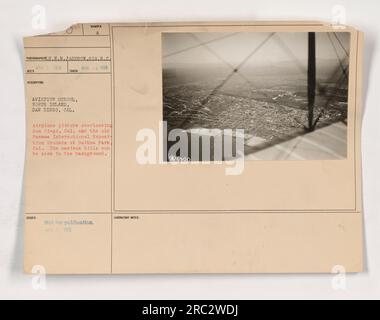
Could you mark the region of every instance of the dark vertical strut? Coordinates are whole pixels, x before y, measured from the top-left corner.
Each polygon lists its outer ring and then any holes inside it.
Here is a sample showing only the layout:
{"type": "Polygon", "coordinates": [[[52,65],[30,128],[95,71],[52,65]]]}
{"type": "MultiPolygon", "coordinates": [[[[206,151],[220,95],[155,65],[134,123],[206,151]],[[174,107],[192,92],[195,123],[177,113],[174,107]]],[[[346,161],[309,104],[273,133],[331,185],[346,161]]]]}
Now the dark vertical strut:
{"type": "Polygon", "coordinates": [[[308,127],[308,131],[313,131],[316,123],[314,123],[314,110],[316,90],[316,36],[315,32],[309,32],[308,35],[308,127]]]}

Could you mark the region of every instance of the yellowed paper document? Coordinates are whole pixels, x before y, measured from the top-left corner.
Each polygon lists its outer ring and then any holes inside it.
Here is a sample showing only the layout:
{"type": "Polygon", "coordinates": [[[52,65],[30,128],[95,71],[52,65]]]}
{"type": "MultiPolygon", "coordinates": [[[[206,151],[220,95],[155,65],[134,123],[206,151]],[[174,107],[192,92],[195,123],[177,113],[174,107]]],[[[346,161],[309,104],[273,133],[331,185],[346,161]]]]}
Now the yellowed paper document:
{"type": "Polygon", "coordinates": [[[352,27],[334,26],[318,22],[260,22],[198,23],[152,23],[148,24],[100,23],[76,24],[62,32],[24,38],[27,129],[27,144],[25,188],[25,273],[40,268],[51,274],[203,273],[328,273],[340,268],[348,272],[360,272],[362,267],[361,157],[360,148],[361,104],[361,84],[363,35],[352,27]]]}

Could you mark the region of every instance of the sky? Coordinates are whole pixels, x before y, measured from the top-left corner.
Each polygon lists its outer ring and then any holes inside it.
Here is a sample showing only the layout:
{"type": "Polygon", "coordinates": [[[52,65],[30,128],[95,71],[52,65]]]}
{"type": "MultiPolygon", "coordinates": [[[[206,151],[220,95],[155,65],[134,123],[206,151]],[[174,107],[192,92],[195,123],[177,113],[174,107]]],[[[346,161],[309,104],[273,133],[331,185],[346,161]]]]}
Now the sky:
{"type": "MultiPolygon", "coordinates": [[[[277,33],[270,38],[271,33],[253,32],[225,33],[217,32],[198,32],[196,33],[163,33],[162,38],[163,61],[165,66],[169,66],[172,64],[201,64],[220,63],[220,58],[226,62],[234,66],[238,65],[252,54],[252,56],[246,61],[245,65],[252,66],[274,64],[287,61],[297,61],[306,66],[308,54],[308,34],[303,32],[297,33],[277,33]],[[269,39],[261,47],[260,45],[267,39],[269,39]]],[[[323,32],[316,34],[316,51],[317,59],[334,59],[338,61],[338,57],[343,61],[347,56],[345,50],[349,53],[349,42],[350,34],[341,32],[336,34],[330,33],[331,42],[327,33],[323,32]]]]}

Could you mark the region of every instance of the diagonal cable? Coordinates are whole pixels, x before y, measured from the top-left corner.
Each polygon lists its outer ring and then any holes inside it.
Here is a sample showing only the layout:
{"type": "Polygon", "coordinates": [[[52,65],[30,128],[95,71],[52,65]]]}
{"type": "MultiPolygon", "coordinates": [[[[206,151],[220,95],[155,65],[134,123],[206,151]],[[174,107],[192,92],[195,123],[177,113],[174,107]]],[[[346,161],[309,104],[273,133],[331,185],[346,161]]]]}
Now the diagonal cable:
{"type": "Polygon", "coordinates": [[[327,33],[327,35],[331,43],[338,60],[341,68],[345,77],[347,77],[347,73],[342,61],[339,56],[339,54],[335,45],[331,37],[330,33],[327,33]]]}
{"type": "MultiPolygon", "coordinates": [[[[338,80],[337,82],[336,80],[336,85],[333,95],[332,93],[327,101],[326,100],[325,108],[327,108],[331,101],[335,98],[336,94],[341,87],[341,86],[347,79],[344,75],[343,73],[338,80]]],[[[348,65],[345,69],[347,73],[348,65]]]]}
{"type": "Polygon", "coordinates": [[[333,33],[335,37],[344,51],[346,55],[347,59],[349,56],[349,54],[347,50],[344,46],[343,44],[337,35],[335,31],[334,33],[333,33]]]}
{"type": "Polygon", "coordinates": [[[235,67],[233,69],[227,76],[218,86],[214,88],[212,92],[202,101],[201,106],[203,106],[209,102],[210,98],[232,78],[234,74],[238,72],[240,68],[244,66],[251,58],[254,54],[255,54],[273,37],[275,33],[271,33],[264,41],[260,43],[260,45],[253,50],[247,57],[245,57],[243,61],[235,67]]]}
{"type": "MultiPolygon", "coordinates": [[[[201,102],[199,107],[197,108],[198,110],[207,104],[214,95],[232,78],[234,74],[238,72],[240,68],[244,66],[252,57],[255,54],[276,34],[272,33],[263,41],[247,56],[235,67],[233,69],[227,76],[218,86],[213,89],[211,93],[204,98],[201,102]]],[[[187,121],[188,121],[190,117],[188,117],[182,122],[180,127],[182,128],[187,121]]]]}
{"type": "MultiPolygon", "coordinates": [[[[235,68],[234,66],[224,59],[218,54],[209,46],[208,45],[209,42],[202,42],[194,33],[191,34],[195,40],[207,50],[218,59],[232,70],[236,69],[235,68]]],[[[250,80],[246,78],[243,74],[239,73],[238,74],[239,76],[248,83],[251,84],[252,84],[250,80]]]]}
{"type": "Polygon", "coordinates": [[[279,36],[276,36],[275,39],[277,42],[286,53],[291,57],[292,57],[299,70],[306,74],[308,73],[307,67],[304,66],[299,60],[295,55],[289,48],[282,40],[279,36]]]}
{"type": "Polygon", "coordinates": [[[185,48],[165,55],[162,57],[165,58],[179,54],[187,51],[193,49],[200,47],[205,44],[207,44],[219,41],[236,35],[238,33],[230,33],[226,35],[215,39],[209,40],[211,41],[203,42],[202,44],[198,44],[191,46],[185,48]]]}

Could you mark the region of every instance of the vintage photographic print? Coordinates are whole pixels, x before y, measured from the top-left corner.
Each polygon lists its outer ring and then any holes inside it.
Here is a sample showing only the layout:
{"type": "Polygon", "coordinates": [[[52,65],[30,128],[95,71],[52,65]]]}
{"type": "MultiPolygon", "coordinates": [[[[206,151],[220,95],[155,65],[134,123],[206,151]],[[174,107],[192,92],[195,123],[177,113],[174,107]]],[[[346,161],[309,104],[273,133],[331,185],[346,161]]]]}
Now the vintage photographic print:
{"type": "Polygon", "coordinates": [[[347,155],[347,123],[350,32],[281,32],[277,33],[249,32],[224,33],[214,32],[178,33],[162,33],[163,97],[163,120],[166,124],[167,136],[164,152],[167,161],[186,161],[227,160],[231,157],[244,156],[244,160],[326,160],[345,159],[347,155]]]}

